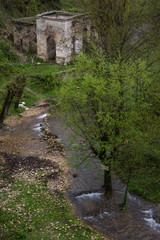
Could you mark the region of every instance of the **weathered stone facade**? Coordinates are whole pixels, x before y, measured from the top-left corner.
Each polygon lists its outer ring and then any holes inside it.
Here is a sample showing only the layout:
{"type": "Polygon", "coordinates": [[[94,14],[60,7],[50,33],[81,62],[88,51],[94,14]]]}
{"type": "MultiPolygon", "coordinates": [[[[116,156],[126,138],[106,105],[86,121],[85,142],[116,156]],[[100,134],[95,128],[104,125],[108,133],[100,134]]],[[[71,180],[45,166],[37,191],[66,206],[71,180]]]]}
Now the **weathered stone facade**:
{"type": "Polygon", "coordinates": [[[37,49],[37,56],[41,58],[46,61],[50,60],[57,63],[62,65],[67,63],[76,55],[83,49],[84,42],[86,41],[86,36],[89,41],[92,34],[92,27],[89,20],[88,16],[84,14],[57,11],[53,11],[40,14],[36,16],[36,23],[28,22],[29,18],[24,19],[20,20],[14,20],[14,41],[16,47],[27,52],[31,52],[30,49],[32,49],[34,53],[37,49]]]}
{"type": "Polygon", "coordinates": [[[44,13],[37,16],[37,51],[37,55],[45,60],[49,60],[51,59],[55,60],[59,64],[65,64],[71,60],[73,56],[74,56],[82,50],[83,46],[83,38],[84,22],[86,26],[87,19],[86,15],[82,14],[77,14],[57,11],[59,12],[52,11],[54,12],[44,13]]]}
{"type": "Polygon", "coordinates": [[[13,20],[14,24],[13,34],[14,38],[14,43],[17,49],[18,49],[23,52],[36,53],[37,51],[37,41],[36,26],[36,22],[34,17],[29,17],[31,18],[27,18],[21,19],[13,20]]]}

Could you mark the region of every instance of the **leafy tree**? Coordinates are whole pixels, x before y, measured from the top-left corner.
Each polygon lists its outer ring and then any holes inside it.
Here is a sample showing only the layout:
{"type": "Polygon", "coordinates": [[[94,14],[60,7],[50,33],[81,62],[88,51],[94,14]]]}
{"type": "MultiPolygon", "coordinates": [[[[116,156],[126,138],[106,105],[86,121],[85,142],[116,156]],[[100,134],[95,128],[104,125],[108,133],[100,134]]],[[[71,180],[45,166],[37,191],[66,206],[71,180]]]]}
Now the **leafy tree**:
{"type": "Polygon", "coordinates": [[[66,124],[74,130],[76,134],[82,137],[84,141],[96,156],[98,156],[105,168],[104,175],[104,183],[105,191],[108,195],[112,192],[111,175],[112,167],[112,162],[118,155],[122,145],[138,136],[145,134],[145,130],[147,127],[147,123],[148,115],[151,110],[152,105],[150,99],[152,88],[151,89],[152,79],[150,78],[150,74],[146,69],[146,63],[140,60],[134,63],[124,63],[120,59],[112,63],[105,60],[107,59],[103,55],[99,53],[99,57],[89,57],[83,54],[79,57],[75,66],[75,72],[73,75],[69,75],[61,90],[60,101],[66,124]]]}
{"type": "Polygon", "coordinates": [[[85,0],[86,6],[86,11],[90,13],[91,20],[96,32],[99,33],[95,43],[95,37],[92,41],[100,48],[104,50],[107,58],[111,60],[118,59],[120,55],[122,60],[128,61],[131,57],[134,61],[139,58],[144,58],[148,57],[149,64],[155,61],[155,51],[159,45],[159,43],[155,41],[155,37],[152,32],[151,21],[153,24],[151,9],[155,8],[153,7],[149,10],[151,4],[150,1],[136,0],[133,1],[129,0],[85,0]],[[151,54],[154,58],[150,59],[151,54]]]}

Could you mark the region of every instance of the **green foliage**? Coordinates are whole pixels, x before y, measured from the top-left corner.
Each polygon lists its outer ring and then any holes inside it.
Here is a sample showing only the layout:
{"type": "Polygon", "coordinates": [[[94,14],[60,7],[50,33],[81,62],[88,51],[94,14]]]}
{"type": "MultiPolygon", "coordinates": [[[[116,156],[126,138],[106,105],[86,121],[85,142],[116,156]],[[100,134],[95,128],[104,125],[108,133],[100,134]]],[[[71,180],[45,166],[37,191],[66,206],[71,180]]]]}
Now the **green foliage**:
{"type": "Polygon", "coordinates": [[[145,68],[145,63],[141,62],[126,64],[122,64],[119,60],[113,64],[107,61],[103,55],[98,58],[90,58],[83,54],[78,59],[75,67],[76,71],[73,76],[69,76],[61,91],[61,101],[63,110],[70,113],[66,120],[70,125],[76,123],[77,130],[81,132],[81,128],[83,128],[91,145],[99,145],[104,136],[104,134],[107,135],[106,141],[102,141],[106,146],[110,152],[111,146],[114,141],[116,145],[120,144],[122,140],[120,134],[115,141],[116,132],[117,127],[123,130],[123,135],[127,134],[125,129],[129,128],[131,133],[133,124],[129,127],[131,122],[136,123],[139,118],[139,112],[145,112],[151,107],[147,102],[148,96],[148,89],[151,84],[151,80],[148,73],[145,68]],[[74,117],[70,115],[74,112],[74,117]]]}
{"type": "MultiPolygon", "coordinates": [[[[60,103],[64,116],[67,125],[73,129],[77,135],[81,136],[90,149],[98,156],[104,165],[109,165],[111,156],[118,161],[118,162],[127,173],[131,168],[134,173],[138,166],[144,166],[144,162],[146,163],[146,156],[151,152],[157,155],[156,159],[159,159],[160,150],[158,145],[159,137],[156,140],[156,132],[159,128],[159,118],[153,109],[154,99],[153,94],[155,90],[154,83],[150,73],[146,68],[146,63],[141,60],[134,62],[124,63],[120,59],[112,63],[106,60],[105,56],[99,53],[99,57],[92,58],[82,54],[77,60],[75,67],[75,72],[71,75],[65,81],[60,93],[60,103]]],[[[155,162],[152,164],[155,166],[155,162]]]]}
{"type": "Polygon", "coordinates": [[[4,40],[1,36],[0,38],[0,52],[1,50],[0,58],[0,62],[7,61],[5,62],[10,61],[14,61],[15,63],[18,59],[16,54],[11,51],[10,52],[10,47],[9,42],[5,40],[4,42],[4,40]]]}
{"type": "Polygon", "coordinates": [[[34,80],[35,85],[39,85],[40,88],[45,90],[45,91],[49,90],[53,90],[54,88],[59,86],[60,84],[60,76],[59,76],[55,73],[48,74],[44,72],[45,73],[41,73],[37,75],[35,76],[37,77],[33,77],[33,82],[34,80]]]}
{"type": "Polygon", "coordinates": [[[43,12],[49,10],[53,10],[60,9],[60,5],[59,0],[51,0],[53,1],[47,0],[29,0],[25,1],[21,0],[8,0],[1,3],[2,7],[4,7],[5,11],[9,12],[7,13],[15,17],[30,16],[37,14],[40,12],[43,12]]]}
{"type": "MultiPolygon", "coordinates": [[[[6,85],[14,81],[17,77],[20,78],[24,76],[25,76],[27,80],[26,82],[26,86],[30,88],[33,92],[32,93],[25,89],[24,89],[22,97],[22,101],[26,103],[26,107],[31,107],[36,100],[40,98],[53,98],[57,93],[59,86],[60,88],[62,76],[61,74],[57,74],[57,72],[70,68],[70,66],[63,66],[42,64],[38,65],[34,64],[16,64],[12,65],[9,61],[8,64],[4,64],[5,68],[2,68],[1,75],[2,76],[0,80],[0,109],[1,109],[7,92],[6,89],[6,85]]],[[[8,113],[9,117],[11,115],[18,114],[24,111],[22,108],[14,109],[14,106],[16,98],[14,98],[8,113]]],[[[39,62],[39,59],[36,60],[39,62]]]]}
{"type": "Polygon", "coordinates": [[[66,69],[66,70],[70,67],[66,66],[50,65],[41,64],[43,65],[31,65],[27,67],[23,70],[23,74],[26,73],[24,74],[28,75],[27,82],[27,86],[32,89],[32,90],[44,95],[51,96],[55,94],[53,92],[61,85],[62,75],[57,73],[59,72],[66,69]]]}
{"type": "Polygon", "coordinates": [[[1,11],[0,12],[0,29],[5,28],[5,25],[3,15],[1,11]]]}
{"type": "Polygon", "coordinates": [[[2,78],[6,76],[11,74],[14,70],[15,69],[10,68],[6,68],[10,63],[14,61],[15,62],[19,61],[18,60],[18,59],[17,55],[10,50],[10,46],[9,42],[5,40],[0,36],[0,79],[1,77],[0,82],[2,78]]]}
{"type": "Polygon", "coordinates": [[[60,3],[62,11],[77,12],[84,12],[85,9],[84,2],[83,0],[60,0],[60,3]]]}
{"type": "MultiPolygon", "coordinates": [[[[92,40],[95,44],[99,46],[105,51],[106,57],[112,61],[114,59],[118,59],[120,55],[123,60],[127,61],[132,58],[134,60],[151,55],[157,48],[159,52],[159,43],[157,39],[157,32],[152,30],[154,29],[153,24],[152,16],[151,9],[155,10],[155,6],[150,2],[158,2],[156,1],[144,1],[138,0],[134,1],[126,0],[115,0],[111,1],[109,0],[99,1],[85,0],[87,8],[86,9],[90,14],[93,26],[98,34],[98,38],[93,38],[92,40]],[[148,7],[152,5],[152,8],[148,7]]],[[[159,31],[159,27],[156,29],[159,31]]]]}

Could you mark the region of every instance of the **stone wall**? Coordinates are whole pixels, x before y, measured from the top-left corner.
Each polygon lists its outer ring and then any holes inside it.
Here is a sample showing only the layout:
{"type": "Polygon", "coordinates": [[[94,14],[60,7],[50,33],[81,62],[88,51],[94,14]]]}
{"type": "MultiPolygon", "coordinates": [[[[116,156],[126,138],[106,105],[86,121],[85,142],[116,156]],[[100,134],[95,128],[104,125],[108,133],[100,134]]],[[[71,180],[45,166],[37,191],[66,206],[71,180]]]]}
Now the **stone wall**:
{"type": "Polygon", "coordinates": [[[83,29],[84,19],[86,18],[84,14],[75,14],[64,12],[58,12],[56,15],[56,12],[50,12],[49,14],[37,15],[37,52],[38,56],[44,60],[51,60],[50,56],[52,56],[54,61],[59,64],[65,64],[69,61],[82,50],[83,46],[83,29]],[[50,50],[54,52],[54,54],[50,54],[50,50]]]}
{"type": "Polygon", "coordinates": [[[14,20],[14,43],[17,48],[21,51],[32,53],[37,53],[38,57],[42,58],[45,61],[51,61],[62,65],[66,64],[74,57],[83,49],[85,43],[90,41],[92,33],[92,27],[88,16],[84,14],[56,11],[49,12],[43,13],[33,17],[26,18],[14,20]]]}
{"type": "Polygon", "coordinates": [[[21,19],[13,20],[14,26],[13,30],[14,42],[15,47],[21,51],[24,52],[32,53],[32,54],[37,52],[37,39],[36,28],[36,24],[35,17],[29,17],[31,18],[27,18],[21,19]]]}

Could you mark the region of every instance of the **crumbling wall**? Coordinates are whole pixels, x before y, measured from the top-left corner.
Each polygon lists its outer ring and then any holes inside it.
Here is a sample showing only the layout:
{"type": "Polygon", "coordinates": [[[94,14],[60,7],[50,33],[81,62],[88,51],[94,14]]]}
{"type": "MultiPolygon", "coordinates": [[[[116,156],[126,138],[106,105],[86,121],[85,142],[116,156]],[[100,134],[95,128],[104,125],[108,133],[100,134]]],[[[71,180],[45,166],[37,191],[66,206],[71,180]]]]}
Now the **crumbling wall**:
{"type": "Polygon", "coordinates": [[[14,24],[13,34],[14,38],[14,44],[17,49],[23,52],[34,53],[38,52],[37,51],[37,40],[36,27],[36,23],[35,18],[31,17],[29,18],[20,19],[16,20],[13,20],[14,24]]]}
{"type": "Polygon", "coordinates": [[[14,43],[17,48],[21,51],[33,53],[37,53],[38,57],[42,58],[45,61],[51,61],[62,65],[66,64],[82,50],[86,42],[88,43],[90,41],[92,33],[92,28],[91,23],[88,16],[84,14],[56,11],[53,11],[40,14],[35,17],[26,18],[14,20],[14,43]]]}
{"type": "Polygon", "coordinates": [[[55,59],[52,59],[58,64],[62,64],[62,65],[67,63],[77,54],[81,51],[82,51],[83,45],[83,22],[84,14],[73,14],[65,12],[57,12],[57,15],[53,15],[56,13],[54,12],[50,12],[49,14],[45,13],[46,14],[38,15],[37,18],[37,53],[39,57],[46,61],[47,60],[51,60],[50,56],[54,55],[55,59]],[[48,53],[48,49],[51,49],[54,53],[48,53]],[[48,41],[51,37],[52,41],[48,41]],[[52,45],[53,46],[48,46],[48,44],[52,45]]]}

